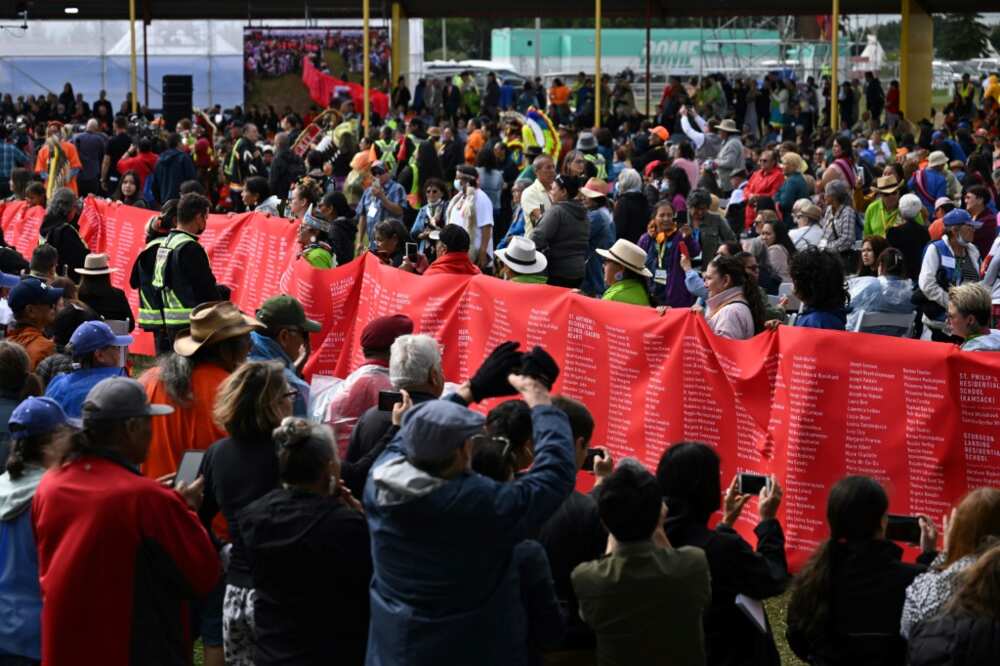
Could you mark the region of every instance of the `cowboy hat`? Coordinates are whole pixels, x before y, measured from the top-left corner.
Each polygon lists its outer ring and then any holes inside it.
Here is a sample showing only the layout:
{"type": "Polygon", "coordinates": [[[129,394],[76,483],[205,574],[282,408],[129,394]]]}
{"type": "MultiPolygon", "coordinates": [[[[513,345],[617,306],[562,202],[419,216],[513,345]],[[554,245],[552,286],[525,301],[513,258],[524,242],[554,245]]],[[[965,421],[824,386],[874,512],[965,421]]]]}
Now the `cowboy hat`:
{"type": "Polygon", "coordinates": [[[939,167],[947,165],[948,159],[944,152],[940,151],[932,151],[929,156],[927,163],[929,167],[939,167]]]}
{"type": "Polygon", "coordinates": [[[877,179],[876,186],[872,188],[875,192],[883,194],[892,194],[897,192],[902,188],[903,184],[897,180],[896,175],[888,175],[886,176],[882,176],[877,179]]]}
{"type": "Polygon", "coordinates": [[[609,250],[597,249],[596,251],[601,257],[614,262],[645,277],[652,277],[652,273],[645,267],[646,252],[642,250],[639,246],[625,239],[618,239],[609,250]]]}
{"type": "Polygon", "coordinates": [[[536,250],[535,242],[522,236],[512,236],[508,246],[495,252],[496,258],[517,274],[537,274],[543,272],[547,266],[547,258],[536,250]]]}
{"type": "Polygon", "coordinates": [[[590,178],[587,182],[584,187],[580,188],[579,192],[589,198],[597,198],[607,196],[608,190],[608,185],[604,180],[597,178],[590,178]]]}
{"type": "Polygon", "coordinates": [[[735,133],[737,134],[741,132],[737,127],[735,123],[732,119],[726,119],[715,125],[715,130],[731,133],[735,133]]]}
{"type": "Polygon", "coordinates": [[[83,275],[102,275],[109,274],[118,270],[109,266],[109,260],[108,255],[103,253],[97,254],[90,253],[86,256],[85,260],[84,267],[75,269],[78,274],[83,275]]]}
{"type": "Polygon", "coordinates": [[[217,301],[200,304],[192,311],[190,317],[190,328],[182,332],[174,341],[174,351],[180,356],[192,356],[204,345],[217,343],[224,340],[244,335],[255,330],[263,330],[267,327],[254,317],[242,313],[231,301],[217,301]]]}

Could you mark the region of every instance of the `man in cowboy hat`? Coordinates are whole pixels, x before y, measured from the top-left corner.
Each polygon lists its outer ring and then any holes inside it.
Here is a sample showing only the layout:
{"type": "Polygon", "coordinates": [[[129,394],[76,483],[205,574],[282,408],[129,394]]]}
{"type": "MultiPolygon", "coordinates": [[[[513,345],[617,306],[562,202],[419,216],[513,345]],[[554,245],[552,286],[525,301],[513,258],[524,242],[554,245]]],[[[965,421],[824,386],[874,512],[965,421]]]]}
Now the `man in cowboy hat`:
{"type": "Polygon", "coordinates": [[[110,267],[108,254],[87,254],[84,262],[84,266],[75,270],[81,277],[80,299],[99,314],[103,319],[108,320],[128,321],[128,329],[130,333],[135,327],[134,316],[124,291],[111,285],[110,275],[119,269],[110,267]]]}
{"type": "Polygon", "coordinates": [[[547,265],[547,260],[545,256],[536,250],[535,242],[522,236],[513,236],[506,248],[497,251],[496,256],[500,264],[499,276],[509,281],[525,284],[544,284],[548,281],[545,272],[547,265]]]}
{"type": "Polygon", "coordinates": [[[144,470],[146,476],[156,478],[175,472],[185,449],[204,449],[226,434],[213,418],[214,402],[220,385],[238,367],[245,362],[252,345],[249,333],[262,330],[266,327],[255,318],[244,314],[230,301],[202,303],[191,312],[190,327],[177,336],[173,344],[173,353],[161,356],[157,366],[146,372],[140,379],[151,402],[169,403],[176,409],[171,416],[154,424],[152,442],[144,470]]]}
{"type": "Polygon", "coordinates": [[[71,352],[75,369],[71,372],[58,375],[47,386],[45,395],[56,400],[69,417],[80,417],[84,400],[91,389],[97,384],[108,377],[120,376],[124,374],[122,364],[122,348],[126,348],[134,341],[131,336],[117,336],[104,321],[87,321],[77,327],[70,339],[69,348],[71,352]]]}
{"type": "Polygon", "coordinates": [[[714,127],[723,141],[715,160],[718,171],[718,182],[724,194],[728,194],[732,189],[730,180],[736,170],[745,168],[743,153],[744,149],[740,137],[740,132],[733,119],[726,119],[714,127]]]}
{"type": "Polygon", "coordinates": [[[945,171],[948,160],[946,155],[940,151],[934,151],[929,154],[926,167],[919,170],[911,177],[908,183],[909,189],[918,196],[928,212],[929,217],[934,215],[934,203],[938,198],[949,196],[948,183],[945,171]]]}
{"type": "Polygon", "coordinates": [[[898,206],[903,183],[898,181],[896,175],[888,175],[877,178],[876,185],[872,189],[879,197],[865,209],[864,224],[864,236],[878,236],[885,237],[888,229],[893,227],[900,222],[898,206]]]}
{"type": "Polygon", "coordinates": [[[596,177],[603,180],[607,178],[607,171],[605,158],[598,151],[598,143],[594,134],[590,132],[581,132],[576,143],[576,149],[582,153],[587,161],[592,163],[596,170],[596,177]]]}

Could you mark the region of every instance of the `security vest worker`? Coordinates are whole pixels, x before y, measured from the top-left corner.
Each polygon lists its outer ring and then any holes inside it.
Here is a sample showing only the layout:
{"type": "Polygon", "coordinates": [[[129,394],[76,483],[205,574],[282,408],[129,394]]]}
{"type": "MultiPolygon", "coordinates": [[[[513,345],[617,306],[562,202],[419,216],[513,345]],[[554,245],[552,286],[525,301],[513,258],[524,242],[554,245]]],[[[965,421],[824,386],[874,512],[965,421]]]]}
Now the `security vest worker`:
{"type": "Polygon", "coordinates": [[[223,299],[205,251],[198,241],[198,237],[205,230],[211,203],[201,194],[189,193],[182,196],[178,204],[176,226],[157,247],[151,285],[154,291],[158,292],[161,309],[165,344],[168,338],[171,344],[177,333],[189,326],[190,313],[199,304],[223,299]]]}

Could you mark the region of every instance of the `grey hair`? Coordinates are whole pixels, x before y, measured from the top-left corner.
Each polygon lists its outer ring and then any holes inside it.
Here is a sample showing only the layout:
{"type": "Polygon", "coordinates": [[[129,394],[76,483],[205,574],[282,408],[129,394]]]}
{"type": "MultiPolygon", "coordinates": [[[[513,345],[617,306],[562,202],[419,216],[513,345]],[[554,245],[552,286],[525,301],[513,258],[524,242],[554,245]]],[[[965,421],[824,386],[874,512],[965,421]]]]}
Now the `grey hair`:
{"type": "Polygon", "coordinates": [[[66,219],[77,204],[77,196],[71,189],[63,187],[55,191],[50,199],[47,207],[46,214],[66,219]]]}
{"type": "Polygon", "coordinates": [[[755,237],[750,239],[746,250],[751,253],[755,258],[760,269],[771,270],[767,246],[763,240],[759,237],[755,237]]]}
{"type": "Polygon", "coordinates": [[[523,190],[530,186],[534,182],[529,179],[519,178],[514,182],[513,189],[516,190],[523,190]]]}
{"type": "Polygon", "coordinates": [[[543,153],[534,158],[532,166],[536,168],[548,161],[554,162],[553,158],[547,154],[543,153]]]}
{"type": "Polygon", "coordinates": [[[824,191],[827,197],[834,199],[840,204],[846,204],[850,199],[850,190],[848,184],[843,180],[837,179],[828,183],[825,187],[824,191]]]}
{"type": "Polygon", "coordinates": [[[431,370],[436,368],[441,372],[441,355],[437,341],[431,336],[423,334],[402,335],[394,341],[390,350],[389,374],[392,385],[398,389],[405,389],[427,383],[431,370]]]}
{"type": "Polygon", "coordinates": [[[616,179],[621,193],[625,193],[640,190],[642,186],[642,178],[636,170],[631,168],[626,168],[621,171],[616,179]]]}

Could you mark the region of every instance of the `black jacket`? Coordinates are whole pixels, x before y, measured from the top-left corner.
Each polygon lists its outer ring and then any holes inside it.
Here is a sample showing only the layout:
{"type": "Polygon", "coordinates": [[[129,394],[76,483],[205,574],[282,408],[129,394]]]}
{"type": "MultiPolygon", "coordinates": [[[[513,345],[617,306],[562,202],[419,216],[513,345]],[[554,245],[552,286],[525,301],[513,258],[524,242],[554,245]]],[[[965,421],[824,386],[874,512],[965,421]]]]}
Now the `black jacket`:
{"type": "Polygon", "coordinates": [[[305,167],[302,158],[287,149],[283,149],[276,153],[271,163],[268,181],[271,193],[282,199],[288,198],[289,191],[292,184],[305,173],[305,167]]]}
{"type": "Polygon", "coordinates": [[[914,629],[911,635],[909,646],[909,666],[976,666],[990,664],[1000,664],[1000,621],[983,617],[959,616],[947,614],[919,623],[914,629]]]}
{"type": "Polygon", "coordinates": [[[789,612],[787,635],[789,646],[801,658],[814,664],[856,666],[900,666],[905,663],[906,641],[900,635],[900,621],[907,587],[926,567],[901,562],[902,549],[894,543],[880,539],[861,542],[851,542],[835,545],[833,591],[830,601],[832,613],[829,632],[818,640],[805,635],[802,626],[803,619],[789,612]]]}
{"type": "Polygon", "coordinates": [[[99,284],[85,289],[81,288],[79,292],[79,299],[107,320],[129,320],[129,332],[135,329],[136,318],[130,306],[124,291],[109,285],[99,284]]]}
{"type": "Polygon", "coordinates": [[[625,239],[637,244],[642,234],[646,232],[651,216],[649,205],[645,197],[641,191],[625,192],[619,196],[614,208],[613,218],[616,229],[617,238],[625,239]]]}
{"type": "MultiPolygon", "coordinates": [[[[185,307],[193,308],[202,303],[226,299],[222,297],[204,247],[198,242],[188,242],[171,252],[167,264],[164,281],[166,286],[173,290],[185,307]]],[[[176,229],[170,234],[185,233],[176,229]]]]}
{"type": "Polygon", "coordinates": [[[556,203],[545,212],[531,234],[531,239],[548,260],[547,270],[550,277],[573,279],[580,278],[584,276],[589,245],[590,229],[586,211],[581,203],[575,199],[556,203]]]}
{"type": "Polygon", "coordinates": [[[67,275],[78,283],[80,278],[75,269],[83,267],[86,256],[90,251],[80,235],[78,228],[75,223],[69,223],[63,218],[46,214],[40,227],[39,234],[46,244],[52,245],[58,252],[58,272],[61,273],[64,266],[68,267],[67,275]]]}
{"type": "Polygon", "coordinates": [[[370,539],[364,516],[342,504],[338,499],[294,489],[276,489],[247,506],[239,515],[239,525],[252,571],[255,600],[256,650],[254,663],[260,666],[291,664],[302,666],[331,664],[358,665],[364,663],[369,619],[369,585],[372,574],[370,539]]]}
{"type": "Polygon", "coordinates": [[[348,263],[354,259],[355,244],[357,233],[357,222],[355,217],[342,217],[335,218],[331,224],[330,243],[338,266],[348,263]]]}
{"type": "Polygon", "coordinates": [[[734,602],[739,593],[760,601],[781,594],[784,590],[788,575],[782,527],[777,520],[766,520],[757,525],[754,531],[758,540],[756,552],[733,528],[721,524],[714,530],[682,516],[667,519],[666,533],[673,547],[694,546],[703,549],[709,564],[712,586],[712,602],[704,617],[706,655],[708,666],[777,666],[781,663],[771,631],[764,635],[734,602]]]}
{"type": "Polygon", "coordinates": [[[159,202],[163,202],[180,197],[180,185],[186,181],[197,179],[197,173],[191,156],[185,152],[175,149],[168,149],[160,155],[153,172],[152,191],[154,199],[159,202]]]}

